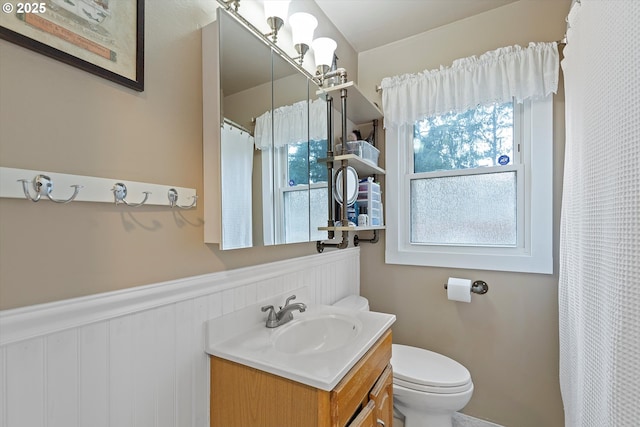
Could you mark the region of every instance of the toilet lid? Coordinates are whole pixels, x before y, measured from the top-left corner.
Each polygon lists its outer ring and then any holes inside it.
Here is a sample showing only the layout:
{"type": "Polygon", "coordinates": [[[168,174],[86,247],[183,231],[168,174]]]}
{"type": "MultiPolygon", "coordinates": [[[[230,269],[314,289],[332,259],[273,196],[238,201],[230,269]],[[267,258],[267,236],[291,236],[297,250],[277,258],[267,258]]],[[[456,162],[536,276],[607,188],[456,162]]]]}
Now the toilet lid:
{"type": "Polygon", "coordinates": [[[463,365],[443,355],[424,349],[396,344],[392,345],[392,364],[395,382],[399,385],[417,390],[447,393],[463,391],[472,386],[470,373],[463,365]]]}

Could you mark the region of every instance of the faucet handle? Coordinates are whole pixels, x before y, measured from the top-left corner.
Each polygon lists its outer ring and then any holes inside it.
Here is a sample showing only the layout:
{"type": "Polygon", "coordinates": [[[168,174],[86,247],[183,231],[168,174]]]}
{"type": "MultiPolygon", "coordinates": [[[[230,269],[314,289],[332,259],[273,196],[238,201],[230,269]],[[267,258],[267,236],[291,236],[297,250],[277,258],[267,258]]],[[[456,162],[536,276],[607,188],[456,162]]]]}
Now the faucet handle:
{"type": "Polygon", "coordinates": [[[273,305],[267,305],[262,307],[261,306],[261,311],[264,312],[265,312],[269,311],[268,316],[270,318],[275,318],[275,309],[273,305]]]}
{"type": "Polygon", "coordinates": [[[291,301],[296,299],[296,295],[295,294],[290,296],[286,299],[285,306],[285,307],[289,305],[290,301],[291,301]]]}
{"type": "Polygon", "coordinates": [[[264,312],[269,311],[266,322],[266,326],[269,327],[273,327],[277,326],[278,321],[277,319],[277,315],[275,309],[273,305],[267,305],[262,307],[261,306],[261,311],[264,312]]]}

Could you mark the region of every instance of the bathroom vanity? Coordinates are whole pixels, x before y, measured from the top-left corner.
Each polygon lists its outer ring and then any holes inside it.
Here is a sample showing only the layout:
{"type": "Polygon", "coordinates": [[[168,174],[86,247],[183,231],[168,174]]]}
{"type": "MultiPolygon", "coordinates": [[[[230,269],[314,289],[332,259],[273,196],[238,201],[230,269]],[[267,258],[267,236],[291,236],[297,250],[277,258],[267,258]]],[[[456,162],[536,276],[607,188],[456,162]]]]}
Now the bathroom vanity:
{"type": "Polygon", "coordinates": [[[266,427],[357,427],[392,426],[392,405],[391,330],[387,329],[384,333],[366,353],[330,391],[325,390],[218,357],[211,356],[211,427],[239,427],[243,426],[266,427]]]}
{"type": "MultiPolygon", "coordinates": [[[[392,418],[392,384],[393,378],[391,366],[392,338],[391,327],[395,320],[395,315],[368,311],[357,311],[338,306],[291,304],[303,308],[302,312],[295,311],[292,320],[275,327],[269,322],[264,309],[271,305],[276,307],[286,299],[284,312],[296,295],[284,294],[229,314],[208,321],[206,351],[210,356],[210,427],[323,427],[390,426],[392,418]]],[[[303,287],[295,291],[301,302],[310,300],[303,287]]]]}

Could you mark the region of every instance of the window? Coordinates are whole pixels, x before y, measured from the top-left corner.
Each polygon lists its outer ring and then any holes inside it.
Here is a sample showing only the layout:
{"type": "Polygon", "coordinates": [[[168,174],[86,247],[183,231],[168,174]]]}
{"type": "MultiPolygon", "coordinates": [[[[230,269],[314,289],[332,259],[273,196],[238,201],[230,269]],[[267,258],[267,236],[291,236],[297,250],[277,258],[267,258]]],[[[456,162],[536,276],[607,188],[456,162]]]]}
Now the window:
{"type": "Polygon", "coordinates": [[[327,226],[327,171],[326,164],[318,162],[319,158],[326,157],[327,139],[322,140],[313,140],[283,145],[274,149],[275,157],[270,156],[271,150],[263,150],[262,156],[263,184],[263,218],[264,240],[267,244],[305,242],[312,240],[322,240],[327,238],[327,232],[317,230],[321,226],[327,226]],[[271,194],[275,194],[273,206],[270,202],[271,194]],[[275,177],[274,181],[269,180],[271,176],[275,177]],[[273,230],[270,224],[276,225],[273,230]],[[273,216],[268,215],[273,210],[273,216]]]}
{"type": "Polygon", "coordinates": [[[386,258],[388,263],[527,272],[552,273],[552,99],[517,104],[511,102],[485,105],[460,113],[450,113],[424,118],[413,125],[387,130],[386,154],[387,158],[387,243],[386,258]]]}
{"type": "Polygon", "coordinates": [[[284,241],[288,243],[315,240],[322,240],[327,238],[327,231],[318,231],[318,227],[326,225],[327,197],[327,171],[326,164],[318,162],[319,158],[326,157],[327,147],[327,139],[323,140],[310,140],[309,144],[302,142],[287,145],[287,173],[280,185],[280,192],[283,205],[284,241]]]}

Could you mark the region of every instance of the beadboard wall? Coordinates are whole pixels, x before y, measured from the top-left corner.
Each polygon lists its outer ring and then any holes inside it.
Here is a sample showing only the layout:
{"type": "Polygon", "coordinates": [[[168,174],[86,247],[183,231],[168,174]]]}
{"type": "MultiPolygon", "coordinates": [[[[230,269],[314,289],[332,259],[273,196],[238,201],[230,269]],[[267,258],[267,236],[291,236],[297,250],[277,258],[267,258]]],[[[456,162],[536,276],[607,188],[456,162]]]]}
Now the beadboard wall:
{"type": "Polygon", "coordinates": [[[0,427],[207,427],[209,423],[209,372],[208,357],[204,351],[205,339],[204,323],[209,319],[230,313],[287,291],[306,286],[309,291],[309,303],[330,304],[345,296],[360,293],[359,248],[352,248],[266,264],[63,301],[0,312],[0,427]]]}

